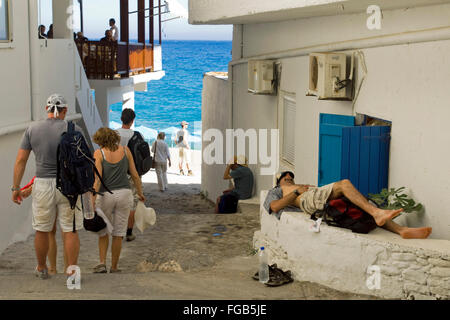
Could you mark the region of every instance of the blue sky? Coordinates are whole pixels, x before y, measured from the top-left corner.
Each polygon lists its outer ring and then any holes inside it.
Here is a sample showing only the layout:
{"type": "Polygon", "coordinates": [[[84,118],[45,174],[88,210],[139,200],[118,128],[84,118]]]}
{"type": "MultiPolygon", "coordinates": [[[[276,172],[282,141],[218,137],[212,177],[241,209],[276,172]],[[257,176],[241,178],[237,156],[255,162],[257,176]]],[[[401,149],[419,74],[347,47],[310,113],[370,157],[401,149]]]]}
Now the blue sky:
{"type": "MultiPolygon", "coordinates": [[[[187,19],[177,19],[163,23],[162,34],[163,40],[232,40],[232,26],[228,25],[227,26],[205,25],[199,26],[189,25],[187,19]]],[[[109,26],[108,24],[109,18],[114,17],[120,26],[120,17],[119,0],[83,0],[84,10],[84,22],[85,36],[91,39],[99,38],[103,36],[104,32],[109,26]]],[[[52,21],[51,4],[53,0],[40,0],[40,24],[44,24],[48,28],[52,21]]],[[[137,38],[137,15],[130,15],[130,35],[131,39],[137,38]]],[[[130,0],[130,11],[137,10],[137,0],[130,0]]],[[[188,7],[188,0],[176,0],[187,9],[188,7]]],[[[172,15],[163,15],[163,20],[172,17],[172,15]]],[[[155,33],[155,38],[159,37],[157,29],[155,33]]]]}

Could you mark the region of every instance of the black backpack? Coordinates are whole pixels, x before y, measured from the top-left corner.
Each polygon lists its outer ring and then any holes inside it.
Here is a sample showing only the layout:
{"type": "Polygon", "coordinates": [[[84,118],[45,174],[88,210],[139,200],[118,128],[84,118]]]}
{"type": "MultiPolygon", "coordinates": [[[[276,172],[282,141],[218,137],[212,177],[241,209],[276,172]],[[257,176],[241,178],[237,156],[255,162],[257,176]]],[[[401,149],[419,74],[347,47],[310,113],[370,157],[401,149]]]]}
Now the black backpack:
{"type": "Polygon", "coordinates": [[[352,232],[366,234],[375,229],[377,225],[373,217],[346,198],[344,197],[338,199],[332,200],[325,204],[324,209],[311,215],[311,219],[316,220],[320,215],[328,225],[338,227],[350,229],[352,232]]]}
{"type": "Polygon", "coordinates": [[[134,160],[135,166],[139,176],[141,176],[148,172],[152,166],[153,160],[151,156],[150,151],[149,145],[138,131],[135,131],[133,136],[129,141],[127,146],[129,148],[134,160]]]}
{"type": "Polygon", "coordinates": [[[238,203],[239,199],[237,195],[233,192],[229,192],[221,196],[218,208],[219,208],[219,213],[222,213],[226,214],[231,213],[236,213],[237,211],[238,203]]]}
{"type": "MultiPolygon", "coordinates": [[[[78,131],[76,131],[74,123],[69,121],[67,131],[62,134],[60,142],[57,149],[57,173],[56,186],[69,201],[72,209],[75,209],[78,196],[90,191],[96,193],[93,187],[95,179],[95,174],[97,174],[101,182],[107,191],[112,193],[104,184],[97,169],[91,152],[87,144],[83,135],[78,131]]],[[[75,216],[74,218],[74,233],[75,231],[75,216]]]]}

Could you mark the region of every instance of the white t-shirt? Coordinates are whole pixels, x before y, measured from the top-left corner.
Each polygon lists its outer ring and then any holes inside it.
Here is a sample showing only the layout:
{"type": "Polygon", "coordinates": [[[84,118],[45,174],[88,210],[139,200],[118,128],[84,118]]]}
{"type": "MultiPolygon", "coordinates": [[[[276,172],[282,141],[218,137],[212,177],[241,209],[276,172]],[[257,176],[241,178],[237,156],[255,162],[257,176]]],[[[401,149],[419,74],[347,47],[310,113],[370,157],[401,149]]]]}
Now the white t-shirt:
{"type": "Polygon", "coordinates": [[[187,130],[188,129],[181,129],[177,132],[176,137],[177,147],[182,148],[189,148],[189,134],[187,130]],[[181,143],[178,143],[181,136],[183,136],[183,139],[181,143]]]}
{"type": "Polygon", "coordinates": [[[134,135],[134,131],[131,129],[118,128],[116,130],[119,134],[121,138],[120,145],[123,146],[127,146],[129,141],[133,136],[134,135]]]}
{"type": "Polygon", "coordinates": [[[166,163],[169,158],[170,160],[170,153],[169,148],[165,141],[160,139],[156,139],[158,140],[154,142],[152,146],[152,152],[154,153],[155,161],[155,162],[166,163]]]}
{"type": "Polygon", "coordinates": [[[112,33],[112,38],[115,40],[113,41],[118,41],[119,37],[119,32],[118,27],[114,25],[110,29],[112,33]]]}

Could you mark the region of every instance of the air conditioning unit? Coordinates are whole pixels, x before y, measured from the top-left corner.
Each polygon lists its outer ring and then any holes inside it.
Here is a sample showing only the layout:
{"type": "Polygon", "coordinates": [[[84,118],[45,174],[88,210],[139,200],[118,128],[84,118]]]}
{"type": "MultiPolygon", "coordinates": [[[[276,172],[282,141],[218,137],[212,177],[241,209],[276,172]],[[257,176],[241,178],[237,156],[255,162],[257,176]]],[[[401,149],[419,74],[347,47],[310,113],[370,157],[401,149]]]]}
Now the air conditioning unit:
{"type": "Polygon", "coordinates": [[[275,84],[274,65],[274,61],[270,60],[250,60],[248,63],[248,92],[255,94],[266,94],[268,95],[275,94],[275,84]]]}
{"type": "Polygon", "coordinates": [[[324,99],[349,100],[347,93],[347,86],[351,80],[346,78],[346,54],[342,53],[310,53],[310,65],[309,88],[307,95],[316,96],[320,99],[324,99]]]}

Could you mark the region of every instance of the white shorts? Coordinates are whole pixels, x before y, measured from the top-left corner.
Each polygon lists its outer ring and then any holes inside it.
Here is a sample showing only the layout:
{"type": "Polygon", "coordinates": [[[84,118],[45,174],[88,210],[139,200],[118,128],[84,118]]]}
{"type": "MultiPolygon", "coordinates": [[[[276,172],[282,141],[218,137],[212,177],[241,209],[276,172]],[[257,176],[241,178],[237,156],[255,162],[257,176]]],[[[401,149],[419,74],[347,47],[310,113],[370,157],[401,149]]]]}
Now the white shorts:
{"type": "Polygon", "coordinates": [[[113,226],[112,236],[120,237],[124,237],[127,231],[129,214],[133,204],[133,197],[131,189],[120,189],[118,190],[110,190],[114,193],[112,194],[105,192],[103,196],[98,195],[96,201],[96,207],[101,208],[105,215],[110,221],[113,226]]]}
{"type": "MultiPolygon", "coordinates": [[[[75,229],[79,230],[83,229],[83,215],[81,211],[76,209],[71,209],[69,201],[56,187],[56,178],[36,178],[33,185],[32,192],[32,210],[33,214],[32,219],[32,225],[34,230],[44,232],[52,232],[57,214],[62,232],[72,232],[74,216],[75,214],[75,229]]],[[[81,208],[80,196],[76,207],[81,208]]]]}
{"type": "Polygon", "coordinates": [[[179,160],[180,162],[184,162],[188,164],[190,163],[190,149],[182,147],[179,147],[179,160]]]}
{"type": "Polygon", "coordinates": [[[301,210],[306,213],[311,214],[317,211],[323,210],[325,205],[327,202],[333,190],[334,183],[333,183],[320,187],[311,187],[299,197],[297,198],[298,204],[301,210]]]}

